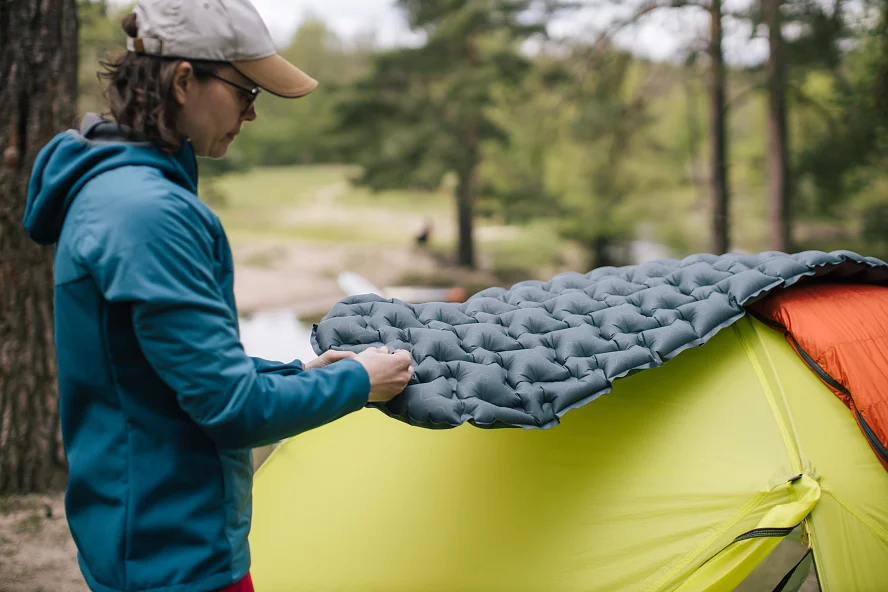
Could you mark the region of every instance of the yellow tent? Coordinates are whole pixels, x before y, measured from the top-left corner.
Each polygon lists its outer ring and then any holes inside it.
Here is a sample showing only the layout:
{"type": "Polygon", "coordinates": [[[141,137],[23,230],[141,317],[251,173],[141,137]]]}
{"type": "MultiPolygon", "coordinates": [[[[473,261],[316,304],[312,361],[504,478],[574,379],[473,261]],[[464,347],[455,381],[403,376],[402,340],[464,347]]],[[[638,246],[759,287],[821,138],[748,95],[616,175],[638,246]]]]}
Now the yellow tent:
{"type": "MultiPolygon", "coordinates": [[[[257,592],[314,591],[507,591],[511,592],[735,590],[787,536],[798,540],[798,525],[812,549],[821,589],[827,592],[888,591],[888,477],[849,412],[786,343],[782,335],[747,317],[698,348],[684,353],[663,366],[616,381],[613,392],[565,416],[560,426],[545,431],[485,430],[467,425],[451,430],[432,431],[408,426],[369,409],[281,444],[258,472],[254,488],[253,575],[257,592]]],[[[783,568],[767,586],[770,591],[788,570],[783,568]]]]}

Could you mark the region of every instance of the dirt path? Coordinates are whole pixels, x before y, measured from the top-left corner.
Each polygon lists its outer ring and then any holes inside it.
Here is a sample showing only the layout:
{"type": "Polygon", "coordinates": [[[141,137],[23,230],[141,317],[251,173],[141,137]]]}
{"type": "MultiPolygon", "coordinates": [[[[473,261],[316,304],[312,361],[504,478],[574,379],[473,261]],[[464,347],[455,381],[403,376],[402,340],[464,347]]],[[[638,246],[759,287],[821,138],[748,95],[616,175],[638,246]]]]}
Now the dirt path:
{"type": "Polygon", "coordinates": [[[239,310],[243,313],[264,309],[285,307],[294,309],[299,316],[312,316],[327,311],[344,296],[335,279],[342,271],[353,271],[359,273],[378,286],[385,286],[395,283],[408,272],[435,270],[439,266],[430,255],[418,249],[396,246],[321,244],[295,241],[288,243],[256,244],[235,252],[235,292],[239,310]]]}
{"type": "Polygon", "coordinates": [[[51,496],[31,496],[0,498],[0,592],[89,592],[77,565],[76,551],[65,517],[62,493],[51,496]]]}

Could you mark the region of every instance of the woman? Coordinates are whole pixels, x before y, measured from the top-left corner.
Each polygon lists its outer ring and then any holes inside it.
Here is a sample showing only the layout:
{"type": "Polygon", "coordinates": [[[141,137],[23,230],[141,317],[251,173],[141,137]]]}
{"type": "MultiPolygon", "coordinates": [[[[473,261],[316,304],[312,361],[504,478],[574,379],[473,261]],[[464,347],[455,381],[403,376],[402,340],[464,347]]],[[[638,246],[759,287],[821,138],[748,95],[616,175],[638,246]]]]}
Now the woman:
{"type": "Polygon", "coordinates": [[[251,449],[318,427],[374,402],[388,401],[404,389],[413,374],[409,353],[371,349],[358,355],[329,351],[310,364],[273,362],[246,356],[239,340],[230,248],[218,218],[197,198],[197,156],[222,158],[246,122],[256,119],[254,100],[261,89],[290,99],[308,94],[317,83],[278,55],[262,19],[248,0],[141,0],[125,22],[129,53],[106,68],[108,106],[116,122],[88,116],[81,130],[58,135],[40,154],[32,175],[25,224],[34,241],[55,245],[55,322],[62,429],[70,472],[65,508],[89,588],[99,592],[202,592],[218,590],[250,590],[248,541],[252,472],[251,449]]]}

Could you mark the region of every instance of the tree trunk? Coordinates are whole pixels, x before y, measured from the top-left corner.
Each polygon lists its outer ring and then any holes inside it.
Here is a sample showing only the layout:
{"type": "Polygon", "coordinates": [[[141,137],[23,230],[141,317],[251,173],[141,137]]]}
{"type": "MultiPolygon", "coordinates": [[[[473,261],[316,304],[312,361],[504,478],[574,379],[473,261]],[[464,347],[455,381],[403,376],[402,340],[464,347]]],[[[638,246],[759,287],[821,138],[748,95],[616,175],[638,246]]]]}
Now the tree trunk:
{"type": "Polygon", "coordinates": [[[782,21],[780,9],[783,0],[762,0],[764,4],[764,14],[769,31],[769,41],[770,51],[767,68],[768,89],[769,93],[768,116],[768,181],[770,244],[771,249],[785,252],[791,250],[791,202],[788,157],[787,110],[786,103],[786,59],[784,42],[781,27],[782,21]]]}
{"type": "Polygon", "coordinates": [[[76,114],[78,55],[76,0],[0,0],[0,149],[4,155],[0,164],[0,493],[40,491],[64,485],[65,464],[60,435],[53,325],[52,250],[36,246],[27,236],[22,225],[29,175],[38,150],[57,132],[73,125],[76,114]]]}
{"type": "MultiPolygon", "coordinates": [[[[476,104],[471,106],[477,109],[469,109],[470,114],[465,122],[464,134],[465,156],[458,171],[457,202],[457,211],[458,231],[457,264],[471,269],[475,268],[474,228],[474,205],[480,156],[479,121],[482,117],[482,113],[476,104]]],[[[477,35],[472,33],[465,42],[471,71],[475,70],[479,66],[480,60],[477,35]]]]}
{"type": "Polygon", "coordinates": [[[688,147],[689,171],[694,186],[698,194],[698,202],[701,208],[712,202],[705,180],[705,174],[700,171],[700,151],[701,133],[699,123],[699,108],[697,104],[697,97],[694,86],[695,71],[686,65],[686,70],[683,74],[683,87],[685,95],[685,110],[686,124],[688,128],[688,147]]]}
{"type": "Polygon", "coordinates": [[[599,235],[593,239],[588,249],[590,254],[590,260],[586,267],[591,270],[603,267],[613,266],[617,264],[611,255],[612,241],[609,236],[599,235]]]}
{"type": "Polygon", "coordinates": [[[458,265],[470,268],[475,268],[474,228],[474,207],[476,184],[476,178],[478,166],[478,153],[477,140],[470,139],[467,148],[467,160],[465,168],[460,172],[457,187],[458,252],[457,257],[458,265]]]}
{"type": "Polygon", "coordinates": [[[725,95],[725,71],[722,47],[722,0],[712,0],[710,9],[711,39],[709,51],[710,63],[710,124],[712,137],[711,146],[711,171],[710,178],[712,197],[712,253],[721,254],[728,252],[730,247],[729,200],[729,184],[728,177],[726,124],[727,110],[725,95]]]}

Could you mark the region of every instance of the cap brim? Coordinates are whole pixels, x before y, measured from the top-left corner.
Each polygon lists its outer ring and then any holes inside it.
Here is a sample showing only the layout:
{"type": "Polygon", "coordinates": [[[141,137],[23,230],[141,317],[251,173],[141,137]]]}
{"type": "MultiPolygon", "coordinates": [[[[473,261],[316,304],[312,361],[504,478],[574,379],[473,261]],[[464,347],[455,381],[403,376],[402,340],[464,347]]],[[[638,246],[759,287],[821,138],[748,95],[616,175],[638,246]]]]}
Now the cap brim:
{"type": "Polygon", "coordinates": [[[307,95],[318,86],[318,82],[277,54],[257,60],[232,62],[232,66],[255,83],[264,90],[275,95],[286,98],[297,98],[307,95]]]}

